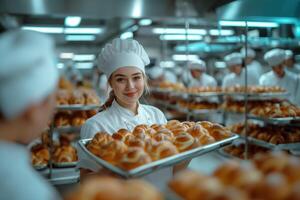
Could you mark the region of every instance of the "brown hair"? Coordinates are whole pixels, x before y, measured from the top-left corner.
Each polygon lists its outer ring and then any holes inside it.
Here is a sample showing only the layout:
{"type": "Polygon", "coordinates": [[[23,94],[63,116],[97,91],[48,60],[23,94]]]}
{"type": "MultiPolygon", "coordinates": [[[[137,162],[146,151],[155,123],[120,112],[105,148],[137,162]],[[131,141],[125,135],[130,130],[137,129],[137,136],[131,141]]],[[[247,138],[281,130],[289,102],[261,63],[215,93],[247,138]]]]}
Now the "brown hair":
{"type": "MultiPolygon", "coordinates": [[[[113,90],[111,90],[109,94],[109,96],[103,105],[100,107],[99,112],[101,112],[105,110],[110,107],[115,99],[115,94],[113,90]]],[[[148,84],[148,80],[147,76],[143,73],[142,72],[144,79],[144,93],[149,94],[150,92],[149,86],[148,84]]],[[[112,77],[111,75],[109,79],[108,80],[109,85],[111,81],[111,77],[112,77]]]]}

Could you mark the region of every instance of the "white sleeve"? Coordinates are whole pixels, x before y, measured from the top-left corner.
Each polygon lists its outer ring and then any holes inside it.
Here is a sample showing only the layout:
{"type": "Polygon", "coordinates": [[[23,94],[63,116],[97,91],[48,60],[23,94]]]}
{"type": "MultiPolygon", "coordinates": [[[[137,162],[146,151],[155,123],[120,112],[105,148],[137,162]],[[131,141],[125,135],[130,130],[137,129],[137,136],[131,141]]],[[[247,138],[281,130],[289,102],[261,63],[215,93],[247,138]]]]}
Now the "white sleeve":
{"type": "Polygon", "coordinates": [[[155,123],[160,124],[166,124],[167,122],[167,120],[165,116],[162,111],[155,107],[153,107],[155,114],[155,123]]]}

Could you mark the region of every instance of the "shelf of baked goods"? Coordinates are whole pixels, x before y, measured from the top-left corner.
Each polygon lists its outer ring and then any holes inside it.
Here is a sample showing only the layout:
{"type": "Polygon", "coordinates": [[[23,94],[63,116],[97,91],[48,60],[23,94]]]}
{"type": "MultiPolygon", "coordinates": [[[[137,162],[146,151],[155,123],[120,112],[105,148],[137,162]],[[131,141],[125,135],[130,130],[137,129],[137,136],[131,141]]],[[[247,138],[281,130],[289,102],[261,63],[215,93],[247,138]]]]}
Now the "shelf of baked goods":
{"type": "MultiPolygon", "coordinates": [[[[300,117],[300,108],[296,106],[285,100],[278,100],[274,100],[262,101],[248,101],[247,106],[248,104],[248,115],[247,115],[249,119],[257,120],[272,124],[298,124],[300,117]]],[[[244,114],[245,110],[245,101],[239,101],[227,100],[222,104],[221,108],[227,113],[231,113],[244,114]]]]}
{"type": "MultiPolygon", "coordinates": [[[[248,123],[248,129],[247,138],[250,142],[266,148],[273,149],[287,150],[300,149],[300,128],[296,127],[278,126],[271,125],[261,126],[257,124],[252,123],[248,123]]],[[[244,124],[240,123],[232,126],[229,129],[233,132],[238,134],[242,136],[240,137],[245,137],[245,128],[244,124]]]]}
{"type": "Polygon", "coordinates": [[[155,88],[151,88],[151,92],[157,93],[161,93],[165,95],[171,95],[186,99],[198,97],[204,97],[225,96],[229,96],[238,99],[243,100],[247,96],[248,99],[255,100],[260,100],[279,99],[286,98],[289,94],[283,88],[276,86],[248,86],[247,88],[243,86],[233,86],[224,88],[220,87],[208,87],[210,86],[190,87],[191,88],[184,87],[182,83],[174,83],[162,82],[159,86],[155,88]]]}
{"type": "Polygon", "coordinates": [[[58,183],[58,178],[61,182],[66,181],[75,180],[74,177],[76,176],[78,181],[79,173],[76,167],[78,160],[77,151],[72,142],[76,136],[76,134],[60,134],[58,139],[50,140],[49,132],[45,132],[41,134],[41,138],[29,145],[31,156],[32,166],[51,181],[58,183]],[[51,151],[53,152],[51,156],[51,151]]]}
{"type": "Polygon", "coordinates": [[[241,138],[242,139],[235,140],[232,144],[222,148],[218,149],[218,153],[222,156],[229,159],[235,159],[242,160],[249,159],[253,159],[253,158],[256,154],[269,152],[272,150],[270,149],[262,146],[258,146],[257,144],[249,142],[248,144],[247,151],[247,155],[245,149],[246,147],[245,140],[241,138]]]}
{"type": "Polygon", "coordinates": [[[172,166],[185,160],[189,160],[195,157],[214,150],[229,144],[239,137],[224,127],[218,124],[206,121],[198,122],[180,122],[176,120],[172,120],[164,125],[159,125],[155,124],[151,126],[143,125],[139,125],[134,128],[133,132],[130,132],[125,129],[121,129],[116,133],[111,136],[105,133],[98,133],[91,139],[84,139],[79,141],[80,148],[92,159],[99,165],[125,178],[136,177],[142,176],[153,172],[161,168],[172,166]]]}
{"type": "Polygon", "coordinates": [[[285,200],[300,199],[299,189],[300,173],[300,162],[299,158],[291,156],[282,152],[271,152],[269,153],[263,153],[255,155],[252,161],[242,161],[233,160],[226,162],[220,166],[211,174],[201,174],[197,172],[188,170],[177,173],[168,185],[170,199],[177,200],[195,200],[224,199],[233,200],[237,199],[241,200],[252,199],[257,199],[272,200],[276,199],[285,200]]]}
{"type": "Polygon", "coordinates": [[[59,111],[74,111],[95,110],[99,109],[100,106],[100,102],[98,97],[96,93],[93,89],[81,88],[78,88],[70,90],[63,89],[59,89],[57,93],[56,100],[57,105],[56,108],[59,111]]]}

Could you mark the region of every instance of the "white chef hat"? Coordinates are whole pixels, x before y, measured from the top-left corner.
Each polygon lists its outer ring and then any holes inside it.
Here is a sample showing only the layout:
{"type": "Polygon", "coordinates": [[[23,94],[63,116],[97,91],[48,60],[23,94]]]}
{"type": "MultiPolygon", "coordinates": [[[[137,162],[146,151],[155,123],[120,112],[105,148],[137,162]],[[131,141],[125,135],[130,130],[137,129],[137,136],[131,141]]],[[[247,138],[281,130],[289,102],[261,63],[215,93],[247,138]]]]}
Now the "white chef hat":
{"type": "Polygon", "coordinates": [[[285,50],[286,58],[287,59],[289,59],[293,57],[293,52],[290,50],[285,50]]]}
{"type": "MultiPolygon", "coordinates": [[[[255,51],[253,49],[249,48],[247,48],[247,57],[249,57],[254,58],[256,55],[255,51]]],[[[246,48],[243,47],[240,51],[240,52],[244,59],[246,56],[246,48]]]]}
{"type": "Polygon", "coordinates": [[[153,67],[147,71],[147,73],[151,79],[155,79],[160,77],[161,76],[162,76],[164,71],[162,67],[156,66],[154,67],[153,67]]]}
{"type": "Polygon", "coordinates": [[[264,60],[269,64],[267,65],[274,66],[278,65],[284,62],[285,60],[286,55],[285,50],[276,48],[277,49],[273,49],[265,53],[264,58],[264,60]]]}
{"type": "Polygon", "coordinates": [[[203,60],[199,59],[198,60],[190,61],[188,64],[188,68],[191,69],[196,69],[205,71],[206,69],[206,64],[203,60]]]}
{"type": "Polygon", "coordinates": [[[238,65],[242,64],[242,55],[239,53],[236,52],[232,53],[224,57],[224,61],[225,61],[227,66],[238,65]]]}
{"type": "Polygon", "coordinates": [[[149,64],[150,62],[149,58],[147,54],[142,45],[141,45],[135,40],[131,39],[127,39],[123,40],[119,38],[117,38],[112,41],[112,43],[106,44],[104,48],[102,50],[99,56],[99,65],[101,69],[105,74],[108,78],[110,77],[113,72],[120,68],[125,67],[136,67],[140,69],[141,71],[145,73],[145,66],[149,64]]]}
{"type": "Polygon", "coordinates": [[[9,31],[0,35],[0,111],[5,118],[10,119],[16,117],[21,113],[31,104],[40,102],[55,90],[58,79],[58,72],[55,65],[54,52],[54,46],[53,42],[49,36],[34,31],[16,30],[9,31]]]}

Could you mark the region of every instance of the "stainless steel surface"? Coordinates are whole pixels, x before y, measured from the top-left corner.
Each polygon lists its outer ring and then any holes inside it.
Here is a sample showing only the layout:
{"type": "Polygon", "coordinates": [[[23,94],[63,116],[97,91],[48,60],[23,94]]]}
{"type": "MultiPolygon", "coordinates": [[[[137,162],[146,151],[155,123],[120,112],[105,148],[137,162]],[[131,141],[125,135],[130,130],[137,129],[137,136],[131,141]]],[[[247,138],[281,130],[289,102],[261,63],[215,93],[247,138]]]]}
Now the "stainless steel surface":
{"type": "Polygon", "coordinates": [[[277,145],[275,144],[269,143],[265,141],[250,137],[249,136],[249,141],[251,141],[251,142],[260,146],[265,147],[270,149],[281,150],[287,150],[296,149],[300,149],[300,143],[294,143],[278,144],[277,145]]]}
{"type": "Polygon", "coordinates": [[[233,136],[224,140],[216,142],[215,143],[196,148],[185,152],[156,161],[150,163],[131,170],[130,171],[126,171],[115,166],[99,158],[87,150],[86,146],[85,145],[92,139],[85,139],[81,140],[78,142],[81,149],[92,159],[100,165],[121,176],[126,178],[135,177],[139,177],[153,172],[159,169],[174,165],[182,161],[191,159],[206,153],[217,149],[226,145],[231,144],[233,140],[237,139],[240,136],[236,135],[233,135],[233,136]]]}
{"type": "Polygon", "coordinates": [[[48,166],[47,164],[42,164],[44,165],[33,165],[33,167],[34,169],[39,171],[42,170],[46,169],[48,166]]]}

